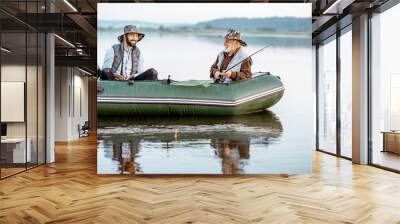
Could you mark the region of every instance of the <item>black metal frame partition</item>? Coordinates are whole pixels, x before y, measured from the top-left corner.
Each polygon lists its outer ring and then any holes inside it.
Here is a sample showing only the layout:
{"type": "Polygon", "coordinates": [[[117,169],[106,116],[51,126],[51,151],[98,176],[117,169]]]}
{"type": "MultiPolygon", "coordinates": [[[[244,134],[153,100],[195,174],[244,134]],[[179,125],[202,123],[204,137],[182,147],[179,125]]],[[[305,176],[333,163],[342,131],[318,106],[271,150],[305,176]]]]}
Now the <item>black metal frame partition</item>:
{"type": "Polygon", "coordinates": [[[341,100],[340,96],[341,92],[340,86],[341,82],[341,69],[340,46],[340,38],[345,32],[346,34],[345,30],[351,32],[347,30],[351,25],[351,23],[342,28],[337,25],[335,25],[336,32],[320,41],[318,43],[316,46],[316,75],[315,79],[316,87],[316,150],[327,154],[340,157],[349,160],[353,160],[349,157],[343,156],[341,152],[341,119],[340,115],[341,110],[340,106],[341,100]],[[335,39],[330,41],[336,41],[336,62],[335,60],[336,66],[336,153],[329,152],[323,149],[320,149],[319,144],[319,99],[320,95],[319,90],[319,48],[320,43],[326,41],[335,35],[335,39]]]}
{"type": "MultiPolygon", "coordinates": [[[[24,96],[24,106],[25,138],[25,169],[11,174],[3,177],[2,171],[2,167],[0,165],[0,180],[2,180],[37,167],[47,163],[47,114],[46,110],[47,106],[47,63],[47,40],[45,32],[41,32],[24,22],[23,22],[25,31],[20,33],[25,35],[25,73],[24,96]],[[36,35],[36,152],[36,163],[32,166],[28,166],[28,157],[27,152],[28,142],[27,105],[27,98],[28,64],[28,26],[36,35]],[[42,81],[44,85],[43,100],[43,110],[44,116],[42,117],[44,125],[43,136],[43,161],[41,164],[39,161],[39,83],[38,79],[39,75],[39,33],[45,34],[43,37],[43,43],[44,51],[40,52],[43,53],[42,57],[44,61],[43,65],[42,74],[42,81]]],[[[0,83],[1,81],[1,77],[2,57],[0,53],[0,83]]],[[[36,0],[36,10],[38,13],[39,6],[39,2],[40,1],[36,0]]],[[[25,17],[27,14],[27,5],[28,1],[26,0],[25,3],[25,17]]],[[[0,31],[0,46],[2,46],[2,36],[3,32],[0,31]]],[[[1,157],[1,145],[0,143],[0,159],[1,157]]],[[[0,117],[0,123],[2,123],[1,120],[1,114],[0,117]]],[[[2,12],[6,12],[3,9],[2,12]]],[[[17,17],[16,19],[20,21],[17,17]]],[[[46,9],[47,12],[47,6],[46,9]]],[[[0,88],[1,91],[1,85],[0,88]]],[[[1,92],[0,95],[1,98],[1,92]]]]}

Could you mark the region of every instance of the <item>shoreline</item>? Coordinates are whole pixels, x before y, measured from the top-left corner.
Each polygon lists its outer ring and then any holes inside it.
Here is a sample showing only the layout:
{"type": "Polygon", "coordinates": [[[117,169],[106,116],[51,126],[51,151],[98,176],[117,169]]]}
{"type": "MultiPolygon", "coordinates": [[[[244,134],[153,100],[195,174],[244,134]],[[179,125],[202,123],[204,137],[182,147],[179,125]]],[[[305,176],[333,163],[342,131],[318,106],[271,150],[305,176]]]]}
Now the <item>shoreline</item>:
{"type": "MultiPolygon", "coordinates": [[[[142,29],[142,32],[154,33],[165,34],[191,34],[205,36],[214,36],[218,37],[226,35],[226,30],[216,29],[211,30],[211,29],[206,30],[180,29],[167,29],[163,30],[157,29],[142,29]]],[[[246,37],[280,37],[301,38],[306,38],[311,37],[311,33],[307,32],[266,32],[251,31],[247,32],[243,32],[246,37]]],[[[119,28],[111,27],[98,27],[98,32],[119,32],[120,30],[119,28]]]]}

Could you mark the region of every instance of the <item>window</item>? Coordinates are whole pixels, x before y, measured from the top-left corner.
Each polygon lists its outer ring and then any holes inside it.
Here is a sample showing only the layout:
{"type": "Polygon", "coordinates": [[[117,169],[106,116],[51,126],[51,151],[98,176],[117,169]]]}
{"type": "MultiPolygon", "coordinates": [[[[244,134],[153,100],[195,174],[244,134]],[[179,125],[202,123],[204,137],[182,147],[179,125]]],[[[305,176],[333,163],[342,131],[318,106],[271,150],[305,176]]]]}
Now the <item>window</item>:
{"type": "Polygon", "coordinates": [[[319,46],[318,51],[318,62],[319,66],[318,73],[318,120],[319,118],[318,127],[318,139],[319,149],[328,152],[332,153],[336,153],[336,44],[335,35],[334,37],[329,38],[326,42],[319,46]]]}
{"type": "Polygon", "coordinates": [[[341,144],[340,151],[342,156],[350,158],[352,157],[352,37],[351,26],[342,31],[340,38],[340,118],[341,126],[340,124],[341,144]]]}
{"type": "Polygon", "coordinates": [[[398,27],[398,21],[400,21],[400,5],[397,5],[384,12],[373,16],[371,20],[372,40],[372,56],[371,93],[371,126],[372,148],[371,159],[373,164],[397,170],[400,170],[400,76],[400,65],[398,57],[400,50],[400,42],[399,44],[400,35],[398,27]]]}

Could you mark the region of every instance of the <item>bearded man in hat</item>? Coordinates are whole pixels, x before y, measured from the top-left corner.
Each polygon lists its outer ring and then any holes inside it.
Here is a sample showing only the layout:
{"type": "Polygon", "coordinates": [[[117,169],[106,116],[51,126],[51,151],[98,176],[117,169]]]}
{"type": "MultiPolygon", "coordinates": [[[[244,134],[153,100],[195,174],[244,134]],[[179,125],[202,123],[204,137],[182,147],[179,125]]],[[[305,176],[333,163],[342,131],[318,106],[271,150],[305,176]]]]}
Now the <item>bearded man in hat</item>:
{"type": "Polygon", "coordinates": [[[231,30],[225,35],[224,42],[224,50],[219,53],[217,58],[211,67],[210,72],[210,78],[214,79],[217,82],[224,82],[232,80],[235,81],[239,80],[250,79],[252,74],[251,71],[252,60],[246,53],[242,48],[248,45],[241,37],[240,31],[231,30]],[[234,67],[231,67],[238,63],[240,63],[234,67]]]}
{"type": "Polygon", "coordinates": [[[151,68],[143,72],[143,57],[138,47],[137,48],[137,43],[142,40],[145,34],[139,32],[136,26],[132,25],[128,25],[124,27],[124,33],[118,37],[119,43],[114,45],[109,49],[107,51],[104,59],[102,75],[102,79],[115,80],[157,80],[158,73],[155,69],[151,68]]]}

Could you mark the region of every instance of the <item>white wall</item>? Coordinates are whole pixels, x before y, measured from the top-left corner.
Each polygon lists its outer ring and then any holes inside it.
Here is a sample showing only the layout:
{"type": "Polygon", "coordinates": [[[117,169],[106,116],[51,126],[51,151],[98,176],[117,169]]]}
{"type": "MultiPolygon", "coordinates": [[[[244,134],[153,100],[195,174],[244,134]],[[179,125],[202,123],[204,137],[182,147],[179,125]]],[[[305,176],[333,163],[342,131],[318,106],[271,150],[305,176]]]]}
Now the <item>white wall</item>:
{"type": "MultiPolygon", "coordinates": [[[[2,65],[1,68],[1,80],[4,81],[18,81],[25,82],[25,76],[26,72],[25,69],[26,69],[25,65],[13,65],[9,64],[11,65],[2,65]]],[[[7,137],[25,137],[25,122],[7,122],[7,137]]],[[[7,110],[7,108],[1,108],[1,110],[7,110]]]]}
{"type": "MultiPolygon", "coordinates": [[[[37,119],[36,108],[37,104],[36,87],[36,80],[31,77],[31,74],[36,74],[36,67],[30,66],[25,67],[25,65],[10,64],[6,64],[1,67],[1,82],[13,81],[22,82],[26,83],[26,70],[28,73],[27,102],[27,106],[28,138],[31,132],[35,131],[35,138],[36,136],[36,127],[37,119]]],[[[8,137],[25,137],[25,130],[26,122],[7,122],[7,133],[8,137]]],[[[9,108],[1,108],[2,111],[8,113],[12,113],[9,108]]],[[[39,107],[43,107],[40,103],[39,107]]],[[[24,110],[24,108],[21,109],[24,110]]]]}
{"type": "Polygon", "coordinates": [[[70,67],[56,67],[55,100],[55,125],[56,129],[55,136],[55,141],[67,141],[79,138],[78,125],[83,125],[88,119],[88,78],[81,72],[78,69],[70,67]]]}
{"type": "Polygon", "coordinates": [[[70,82],[69,71],[68,67],[56,67],[55,70],[55,141],[64,141],[68,140],[68,120],[69,114],[68,110],[69,106],[68,101],[69,101],[68,90],[70,82]]]}

